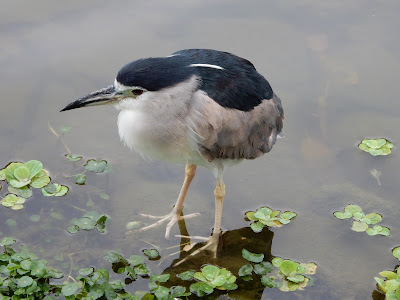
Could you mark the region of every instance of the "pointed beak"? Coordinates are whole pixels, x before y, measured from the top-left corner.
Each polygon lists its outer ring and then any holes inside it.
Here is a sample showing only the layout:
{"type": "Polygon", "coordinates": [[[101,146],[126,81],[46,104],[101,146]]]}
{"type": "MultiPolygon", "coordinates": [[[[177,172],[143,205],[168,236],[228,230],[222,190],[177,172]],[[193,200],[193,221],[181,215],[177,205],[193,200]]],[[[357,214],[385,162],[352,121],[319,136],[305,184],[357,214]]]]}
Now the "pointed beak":
{"type": "Polygon", "coordinates": [[[65,111],[82,107],[91,106],[110,104],[112,104],[122,99],[125,96],[121,93],[116,91],[113,85],[104,88],[93,92],[88,95],[81,98],[69,104],[60,111],[65,111]]]}

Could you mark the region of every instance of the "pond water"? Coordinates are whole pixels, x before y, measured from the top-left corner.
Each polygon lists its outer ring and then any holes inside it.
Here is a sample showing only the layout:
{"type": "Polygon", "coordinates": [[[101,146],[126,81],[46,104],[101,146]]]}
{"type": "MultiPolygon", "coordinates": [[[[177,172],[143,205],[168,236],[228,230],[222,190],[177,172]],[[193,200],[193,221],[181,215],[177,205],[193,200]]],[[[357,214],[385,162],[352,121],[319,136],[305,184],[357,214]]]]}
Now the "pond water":
{"type": "MultiPolygon", "coordinates": [[[[67,274],[75,274],[76,267],[110,267],[103,259],[106,250],[117,249],[127,256],[140,253],[141,249],[158,247],[163,260],[150,265],[154,273],[175,272],[170,266],[177,257],[179,238],[164,239],[164,227],[127,236],[125,224],[131,221],[150,223],[138,213],[161,215],[169,212],[177,197],[184,174],[184,166],[145,160],[119,142],[116,123],[117,113],[113,107],[98,107],[60,113],[60,109],[73,100],[112,83],[119,68],[127,62],[143,57],[164,56],[184,48],[209,48],[227,51],[249,59],[268,80],[282,101],[285,112],[284,135],[269,154],[254,161],[245,162],[228,170],[225,176],[226,190],[222,227],[233,236],[241,230],[250,235],[244,213],[262,206],[298,212],[298,216],[288,225],[264,231],[258,238],[253,236],[226,242],[232,253],[222,255],[221,261],[204,258],[196,263],[210,262],[223,266],[236,265],[235,251],[253,246],[266,254],[318,265],[313,284],[303,291],[283,292],[276,289],[243,290],[230,295],[240,299],[371,299],[376,286],[374,278],[382,270],[393,270],[397,263],[390,250],[400,244],[399,198],[400,194],[400,156],[398,151],[400,120],[397,81],[400,77],[400,40],[395,37],[399,22],[400,3],[395,0],[299,1],[191,1],[71,1],[63,3],[48,1],[40,2],[5,0],[0,13],[0,63],[1,119],[0,167],[12,161],[41,160],[55,182],[70,186],[69,194],[58,199],[46,198],[35,192],[22,210],[16,212],[0,205],[0,238],[12,235],[67,274]],[[382,225],[391,228],[390,238],[351,231],[351,221],[334,219],[333,214],[350,203],[360,205],[366,213],[377,212],[383,216],[382,225]],[[107,235],[92,231],[70,234],[65,231],[71,218],[78,218],[91,209],[110,216],[107,235]],[[356,148],[362,138],[387,138],[396,146],[388,157],[373,157],[356,148]],[[72,176],[83,171],[83,163],[89,158],[106,159],[113,169],[106,174],[89,174],[85,187],[76,185],[72,176]],[[70,152],[84,156],[83,162],[72,163],[64,159],[67,149],[49,128],[58,132],[70,152]],[[380,183],[371,174],[372,168],[381,172],[380,183]],[[41,214],[40,222],[29,221],[31,214],[41,214]],[[70,125],[71,131],[62,134],[60,128],[70,125]],[[100,197],[102,192],[110,196],[109,201],[100,197]],[[61,220],[54,219],[54,212],[60,213],[61,220]],[[16,226],[10,226],[10,218],[18,222],[16,226]]],[[[185,221],[190,235],[210,236],[214,215],[214,178],[208,170],[199,168],[186,199],[184,213],[200,212],[202,216],[185,221]]],[[[130,291],[147,289],[147,281],[139,280],[128,286],[130,291]]],[[[2,181],[1,197],[7,193],[6,183],[2,181]]],[[[175,225],[172,236],[180,232],[175,225]]]]}

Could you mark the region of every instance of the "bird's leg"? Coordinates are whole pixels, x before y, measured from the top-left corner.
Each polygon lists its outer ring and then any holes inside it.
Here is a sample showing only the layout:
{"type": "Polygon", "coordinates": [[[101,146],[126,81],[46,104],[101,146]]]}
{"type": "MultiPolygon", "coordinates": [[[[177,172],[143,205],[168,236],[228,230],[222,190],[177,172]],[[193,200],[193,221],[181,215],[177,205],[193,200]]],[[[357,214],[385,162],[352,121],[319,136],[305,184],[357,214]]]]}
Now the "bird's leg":
{"type": "MultiPolygon", "coordinates": [[[[156,217],[161,219],[155,223],[145,227],[138,230],[140,231],[144,231],[158,226],[165,222],[169,221],[166,227],[165,238],[169,238],[170,231],[173,225],[181,218],[183,206],[184,201],[189,187],[193,178],[194,178],[196,170],[196,165],[192,164],[187,164],[185,167],[185,178],[175,205],[171,213],[161,217],[156,217]]],[[[194,217],[200,215],[199,213],[195,213],[183,217],[188,218],[194,217]]],[[[153,216],[141,214],[142,216],[149,217],[153,217],[153,216]]]]}
{"type": "Polygon", "coordinates": [[[225,185],[222,180],[223,179],[218,177],[216,187],[214,191],[215,201],[215,218],[213,232],[211,237],[207,240],[206,244],[178,262],[174,264],[174,267],[177,266],[186,261],[190,258],[205,250],[208,250],[212,252],[214,258],[217,258],[217,253],[219,241],[221,230],[221,222],[223,206],[223,202],[225,197],[225,185]]]}

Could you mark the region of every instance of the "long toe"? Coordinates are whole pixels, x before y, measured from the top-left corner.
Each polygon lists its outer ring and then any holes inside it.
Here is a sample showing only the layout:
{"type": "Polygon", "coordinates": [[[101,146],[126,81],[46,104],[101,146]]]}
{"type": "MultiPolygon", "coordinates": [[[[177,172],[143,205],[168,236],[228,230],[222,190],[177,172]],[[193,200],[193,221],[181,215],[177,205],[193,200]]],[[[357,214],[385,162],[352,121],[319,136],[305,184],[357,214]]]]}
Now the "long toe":
{"type": "Polygon", "coordinates": [[[173,210],[172,212],[164,216],[160,217],[153,216],[147,215],[141,215],[144,216],[149,217],[153,219],[159,219],[158,221],[154,223],[144,227],[138,229],[138,232],[141,232],[158,227],[164,223],[169,222],[166,226],[165,238],[168,239],[172,228],[178,221],[179,220],[183,218],[186,219],[192,218],[200,215],[200,213],[193,213],[185,216],[177,215],[175,211],[173,210]]]}

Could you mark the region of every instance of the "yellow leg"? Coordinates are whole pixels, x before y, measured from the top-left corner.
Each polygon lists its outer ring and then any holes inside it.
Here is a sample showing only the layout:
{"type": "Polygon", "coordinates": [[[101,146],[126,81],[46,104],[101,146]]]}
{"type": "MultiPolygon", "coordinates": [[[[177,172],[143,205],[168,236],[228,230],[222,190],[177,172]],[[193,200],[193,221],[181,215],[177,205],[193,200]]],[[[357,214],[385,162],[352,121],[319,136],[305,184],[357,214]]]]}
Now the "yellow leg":
{"type": "Polygon", "coordinates": [[[217,253],[219,240],[221,229],[221,222],[223,206],[223,202],[225,197],[225,185],[222,180],[223,179],[218,177],[216,187],[214,191],[215,201],[215,218],[213,231],[212,235],[204,246],[198,249],[183,259],[173,265],[177,266],[188,260],[190,258],[196,255],[202,251],[207,250],[212,252],[214,258],[217,258],[217,253]]]}
{"type": "MultiPolygon", "coordinates": [[[[165,237],[169,239],[170,231],[173,226],[181,217],[183,206],[184,201],[189,187],[195,175],[196,169],[196,165],[191,164],[187,164],[185,168],[185,178],[182,187],[175,205],[172,211],[168,214],[164,216],[160,217],[155,217],[150,215],[142,214],[140,215],[147,217],[161,219],[155,223],[137,230],[139,231],[143,231],[151,229],[156,227],[167,221],[169,221],[166,227],[165,237]]],[[[185,216],[185,218],[189,218],[194,217],[200,215],[199,213],[194,213],[189,215],[185,216]]]]}
{"type": "MultiPolygon", "coordinates": [[[[212,237],[213,242],[216,242],[218,246],[218,243],[219,237],[221,229],[221,222],[223,206],[223,203],[225,195],[225,184],[221,181],[223,180],[217,180],[217,182],[216,187],[214,191],[215,201],[215,219],[212,237]]],[[[216,251],[214,254],[215,254],[216,257],[216,251]]]]}
{"type": "Polygon", "coordinates": [[[195,175],[196,169],[196,165],[191,164],[187,164],[185,167],[185,178],[182,186],[176,203],[174,207],[174,209],[177,215],[180,215],[182,211],[185,198],[190,185],[195,175]]]}

